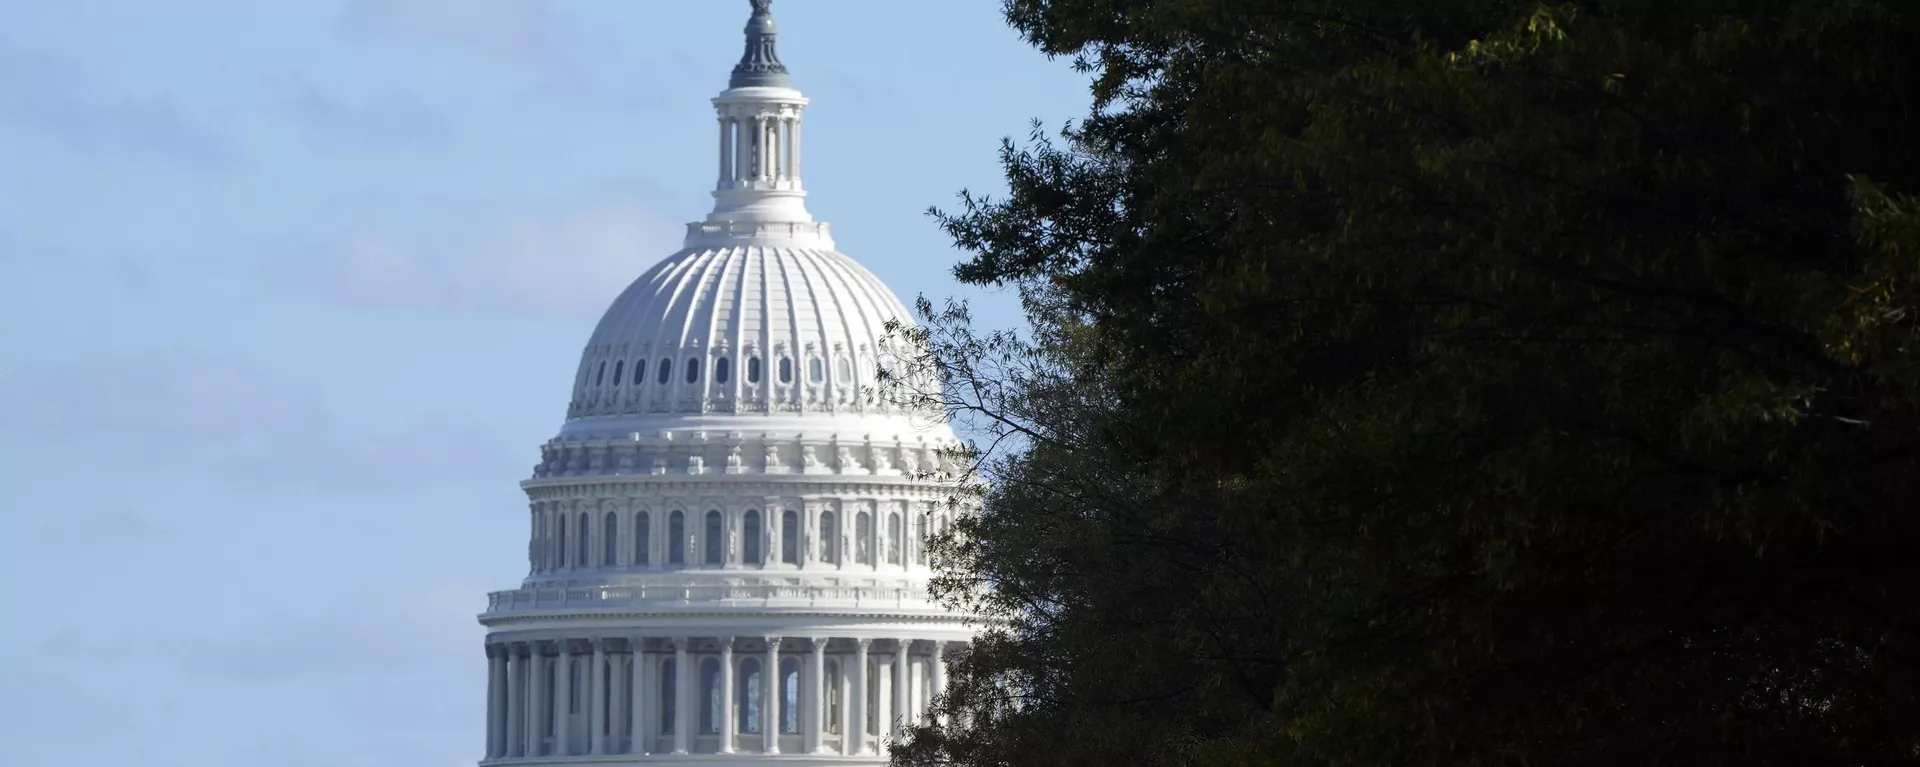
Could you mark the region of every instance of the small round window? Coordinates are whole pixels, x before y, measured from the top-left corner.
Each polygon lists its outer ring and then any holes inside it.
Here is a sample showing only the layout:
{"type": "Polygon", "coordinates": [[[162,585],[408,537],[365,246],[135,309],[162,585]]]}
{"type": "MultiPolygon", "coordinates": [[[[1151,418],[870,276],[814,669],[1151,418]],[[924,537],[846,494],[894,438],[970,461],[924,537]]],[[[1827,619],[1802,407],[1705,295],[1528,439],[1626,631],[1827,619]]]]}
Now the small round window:
{"type": "Polygon", "coordinates": [[[694,383],[699,380],[701,365],[701,360],[696,357],[690,357],[687,362],[685,376],[686,383],[694,383]]]}
{"type": "Polygon", "coordinates": [[[726,357],[721,357],[716,360],[714,367],[713,374],[715,383],[724,385],[728,383],[730,376],[730,359],[726,357]]]}
{"type": "Polygon", "coordinates": [[[663,385],[668,383],[671,379],[671,359],[660,360],[656,378],[656,382],[663,385]]]}
{"type": "Polygon", "coordinates": [[[616,361],[612,381],[614,385],[618,386],[623,379],[624,365],[624,361],[616,361]]]}
{"type": "Polygon", "coordinates": [[[852,377],[850,361],[845,356],[837,357],[836,366],[836,375],[838,379],[843,382],[850,381],[852,377]]]}
{"type": "Polygon", "coordinates": [[[825,374],[825,365],[821,359],[816,357],[809,359],[808,373],[810,381],[814,383],[820,383],[824,380],[825,374]]]}
{"type": "Polygon", "coordinates": [[[761,379],[761,361],[758,356],[748,357],[746,371],[746,379],[748,383],[753,384],[759,383],[761,379]]]}
{"type": "Polygon", "coordinates": [[[793,377],[792,362],[790,358],[782,357],[778,363],[778,369],[779,379],[782,384],[792,383],[793,377]]]}
{"type": "Polygon", "coordinates": [[[641,358],[636,360],[635,366],[633,371],[631,384],[638,385],[644,382],[646,366],[646,358],[641,358]]]}

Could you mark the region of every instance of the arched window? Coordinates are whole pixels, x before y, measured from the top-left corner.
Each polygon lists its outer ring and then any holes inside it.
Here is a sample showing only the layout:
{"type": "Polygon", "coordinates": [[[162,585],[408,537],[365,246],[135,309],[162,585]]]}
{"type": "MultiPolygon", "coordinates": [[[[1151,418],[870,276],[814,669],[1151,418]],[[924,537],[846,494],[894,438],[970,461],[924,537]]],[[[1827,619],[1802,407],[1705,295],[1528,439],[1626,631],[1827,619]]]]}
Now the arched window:
{"type": "Polygon", "coordinates": [[[660,730],[664,733],[672,733],[676,731],[675,722],[678,701],[677,690],[678,683],[676,661],[670,657],[663,661],[660,684],[660,730]]]}
{"type": "Polygon", "coordinates": [[[667,554],[667,563],[673,565],[685,565],[686,545],[685,524],[683,512],[676,510],[670,514],[669,522],[668,539],[665,543],[667,554]]]}
{"type": "Polygon", "coordinates": [[[558,555],[556,565],[560,568],[566,567],[567,545],[567,517],[564,513],[557,516],[557,544],[556,548],[558,555]]]}
{"type": "Polygon", "coordinates": [[[715,383],[724,385],[728,383],[730,376],[730,358],[722,356],[717,359],[714,366],[713,373],[715,383]]]}
{"type": "Polygon", "coordinates": [[[781,560],[784,564],[795,565],[799,563],[800,540],[799,519],[798,513],[792,510],[787,510],[782,515],[781,538],[781,560]]]}
{"type": "Polygon", "coordinates": [[[590,516],[584,511],[579,513],[576,531],[576,551],[574,562],[576,567],[590,566],[590,516]]]}
{"type": "Polygon", "coordinates": [[[833,735],[841,734],[841,711],[842,701],[840,671],[837,661],[828,659],[825,664],[823,691],[824,696],[826,733],[833,735]]]}
{"type": "Polygon", "coordinates": [[[606,371],[606,362],[603,360],[598,363],[595,379],[595,385],[598,386],[603,383],[606,371]]]}
{"type": "Polygon", "coordinates": [[[831,511],[822,511],[819,524],[820,528],[820,560],[832,564],[838,564],[840,557],[839,534],[836,514],[831,511]]]}
{"type": "Polygon", "coordinates": [[[656,378],[657,384],[664,385],[670,381],[671,377],[671,360],[664,358],[659,362],[656,378]]]}
{"type": "Polygon", "coordinates": [[[901,564],[901,558],[903,538],[902,520],[898,511],[889,515],[888,523],[887,564],[897,565],[901,564]]]}
{"type": "Polygon", "coordinates": [[[927,544],[931,522],[931,514],[921,514],[916,519],[916,536],[911,561],[916,562],[923,562],[926,556],[927,544]]]}
{"type": "Polygon", "coordinates": [[[646,366],[646,358],[640,358],[635,360],[635,365],[633,369],[631,384],[638,385],[644,382],[646,366]]]}
{"type": "Polygon", "coordinates": [[[836,360],[836,375],[838,381],[844,383],[850,381],[852,377],[851,365],[847,357],[843,356],[838,356],[836,360]]]}
{"type": "Polygon", "coordinates": [[[760,663],[758,659],[749,657],[741,661],[736,677],[736,688],[734,696],[736,703],[736,728],[739,733],[756,734],[760,732],[761,710],[761,691],[764,686],[762,680],[760,663]]]}
{"type": "Polygon", "coordinates": [[[745,513],[743,521],[742,550],[741,561],[746,564],[757,565],[762,564],[761,551],[761,517],[759,511],[750,510],[745,513]]]}
{"type": "Polygon", "coordinates": [[[701,360],[697,357],[691,357],[687,360],[685,376],[686,383],[696,383],[699,379],[701,367],[701,360]]]}
{"type": "Polygon", "coordinates": [[[722,516],[720,512],[716,510],[707,512],[705,520],[705,557],[704,564],[711,566],[718,566],[723,564],[725,542],[722,516]]]}
{"type": "Polygon", "coordinates": [[[825,375],[825,367],[823,361],[817,357],[809,358],[808,370],[809,380],[813,383],[820,383],[824,381],[825,375]]]}
{"type": "Polygon", "coordinates": [[[612,378],[613,385],[618,386],[623,379],[624,360],[616,361],[612,378]]]}
{"type": "Polygon", "coordinates": [[[635,513],[633,530],[634,546],[633,550],[632,563],[637,566],[650,566],[650,515],[645,510],[635,513]]]}
{"type": "Polygon", "coordinates": [[[855,533],[856,537],[855,548],[855,564],[873,564],[872,539],[872,520],[867,512],[862,511],[856,515],[855,533]]]}
{"type": "Polygon", "coordinates": [[[799,662],[797,658],[788,657],[781,660],[779,677],[780,685],[780,732],[790,734],[799,733],[799,662]]]}
{"type": "Polygon", "coordinates": [[[780,384],[788,384],[792,382],[793,376],[792,362],[790,358],[783,357],[778,360],[778,372],[780,384]]]}
{"type": "Polygon", "coordinates": [[[609,567],[617,564],[618,527],[619,523],[617,512],[610,511],[604,516],[601,565],[609,567]]]}
{"type": "Polygon", "coordinates": [[[761,379],[761,359],[757,356],[752,356],[747,359],[746,368],[746,379],[748,383],[753,384],[759,383],[761,379]]]}
{"type": "Polygon", "coordinates": [[[720,668],[718,659],[709,657],[703,660],[701,666],[701,685],[700,689],[704,691],[700,722],[701,731],[707,733],[719,733],[721,692],[720,685],[720,668]]]}

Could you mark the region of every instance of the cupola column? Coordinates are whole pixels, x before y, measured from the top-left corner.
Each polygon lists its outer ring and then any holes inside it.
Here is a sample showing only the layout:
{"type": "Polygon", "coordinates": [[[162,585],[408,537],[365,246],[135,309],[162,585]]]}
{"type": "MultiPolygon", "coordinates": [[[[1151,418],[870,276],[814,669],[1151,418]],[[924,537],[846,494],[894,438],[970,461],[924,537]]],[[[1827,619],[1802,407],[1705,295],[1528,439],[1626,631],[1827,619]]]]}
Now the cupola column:
{"type": "Polygon", "coordinates": [[[727,115],[720,115],[720,188],[728,188],[733,180],[733,131],[732,118],[727,115]]]}

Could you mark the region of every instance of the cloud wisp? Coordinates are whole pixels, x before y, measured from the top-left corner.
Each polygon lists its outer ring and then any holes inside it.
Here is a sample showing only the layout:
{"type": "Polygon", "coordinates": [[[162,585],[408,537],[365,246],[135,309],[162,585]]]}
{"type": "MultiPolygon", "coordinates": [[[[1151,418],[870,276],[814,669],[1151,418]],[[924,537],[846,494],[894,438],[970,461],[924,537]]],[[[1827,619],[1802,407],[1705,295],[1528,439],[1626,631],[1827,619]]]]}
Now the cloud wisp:
{"type": "Polygon", "coordinates": [[[45,53],[17,47],[0,38],[0,124],[43,136],[78,152],[111,152],[156,158],[202,169],[218,169],[232,164],[233,152],[223,139],[163,96],[139,98],[107,93],[74,63],[45,53]]]}
{"type": "Polygon", "coordinates": [[[370,493],[496,476],[517,465],[510,447],[476,425],[425,416],[395,424],[346,424],[327,409],[316,385],[282,375],[241,358],[154,355],[98,359],[0,377],[0,435],[45,446],[78,450],[99,466],[160,466],[207,474],[230,487],[317,493],[370,493]]]}
{"type": "Polygon", "coordinates": [[[339,31],[349,39],[423,39],[453,44],[518,63],[532,63],[549,54],[569,31],[548,0],[350,0],[340,18],[339,31]]]}
{"type": "Polygon", "coordinates": [[[339,241],[314,262],[294,264],[282,278],[292,290],[329,301],[380,307],[582,313],[597,312],[653,262],[679,248],[685,227],[658,212],[660,205],[643,195],[616,193],[571,204],[519,206],[505,205],[454,205],[405,224],[371,225],[339,241]]]}
{"type": "Polygon", "coordinates": [[[313,137],[325,141],[362,147],[414,150],[436,146],[445,142],[451,133],[446,116],[415,97],[391,91],[361,101],[350,101],[333,95],[306,81],[297,85],[288,101],[289,108],[300,125],[313,137]]]}

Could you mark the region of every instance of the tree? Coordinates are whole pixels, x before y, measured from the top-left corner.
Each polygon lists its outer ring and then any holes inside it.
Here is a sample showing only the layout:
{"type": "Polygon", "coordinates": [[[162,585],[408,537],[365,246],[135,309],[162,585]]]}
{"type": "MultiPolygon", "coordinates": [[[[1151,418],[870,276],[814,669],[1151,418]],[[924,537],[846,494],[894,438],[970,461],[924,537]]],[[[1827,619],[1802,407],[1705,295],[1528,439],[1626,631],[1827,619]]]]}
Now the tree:
{"type": "Polygon", "coordinates": [[[994,619],[996,628],[956,663],[940,726],[918,727],[893,753],[898,764],[1912,764],[1920,756],[1920,447],[1920,291],[1920,155],[1911,139],[1920,91],[1920,11],[1899,0],[1595,0],[1008,0],[1008,21],[1043,52],[1071,56],[1096,78],[1092,114],[1060,135],[1002,147],[1010,193],[939,218],[970,257],[955,273],[971,283],[1020,289],[1029,333],[977,335],[963,308],[923,305],[925,364],[945,386],[924,394],[1003,441],[980,455],[980,515],[937,542],[943,596],[994,619]]]}

